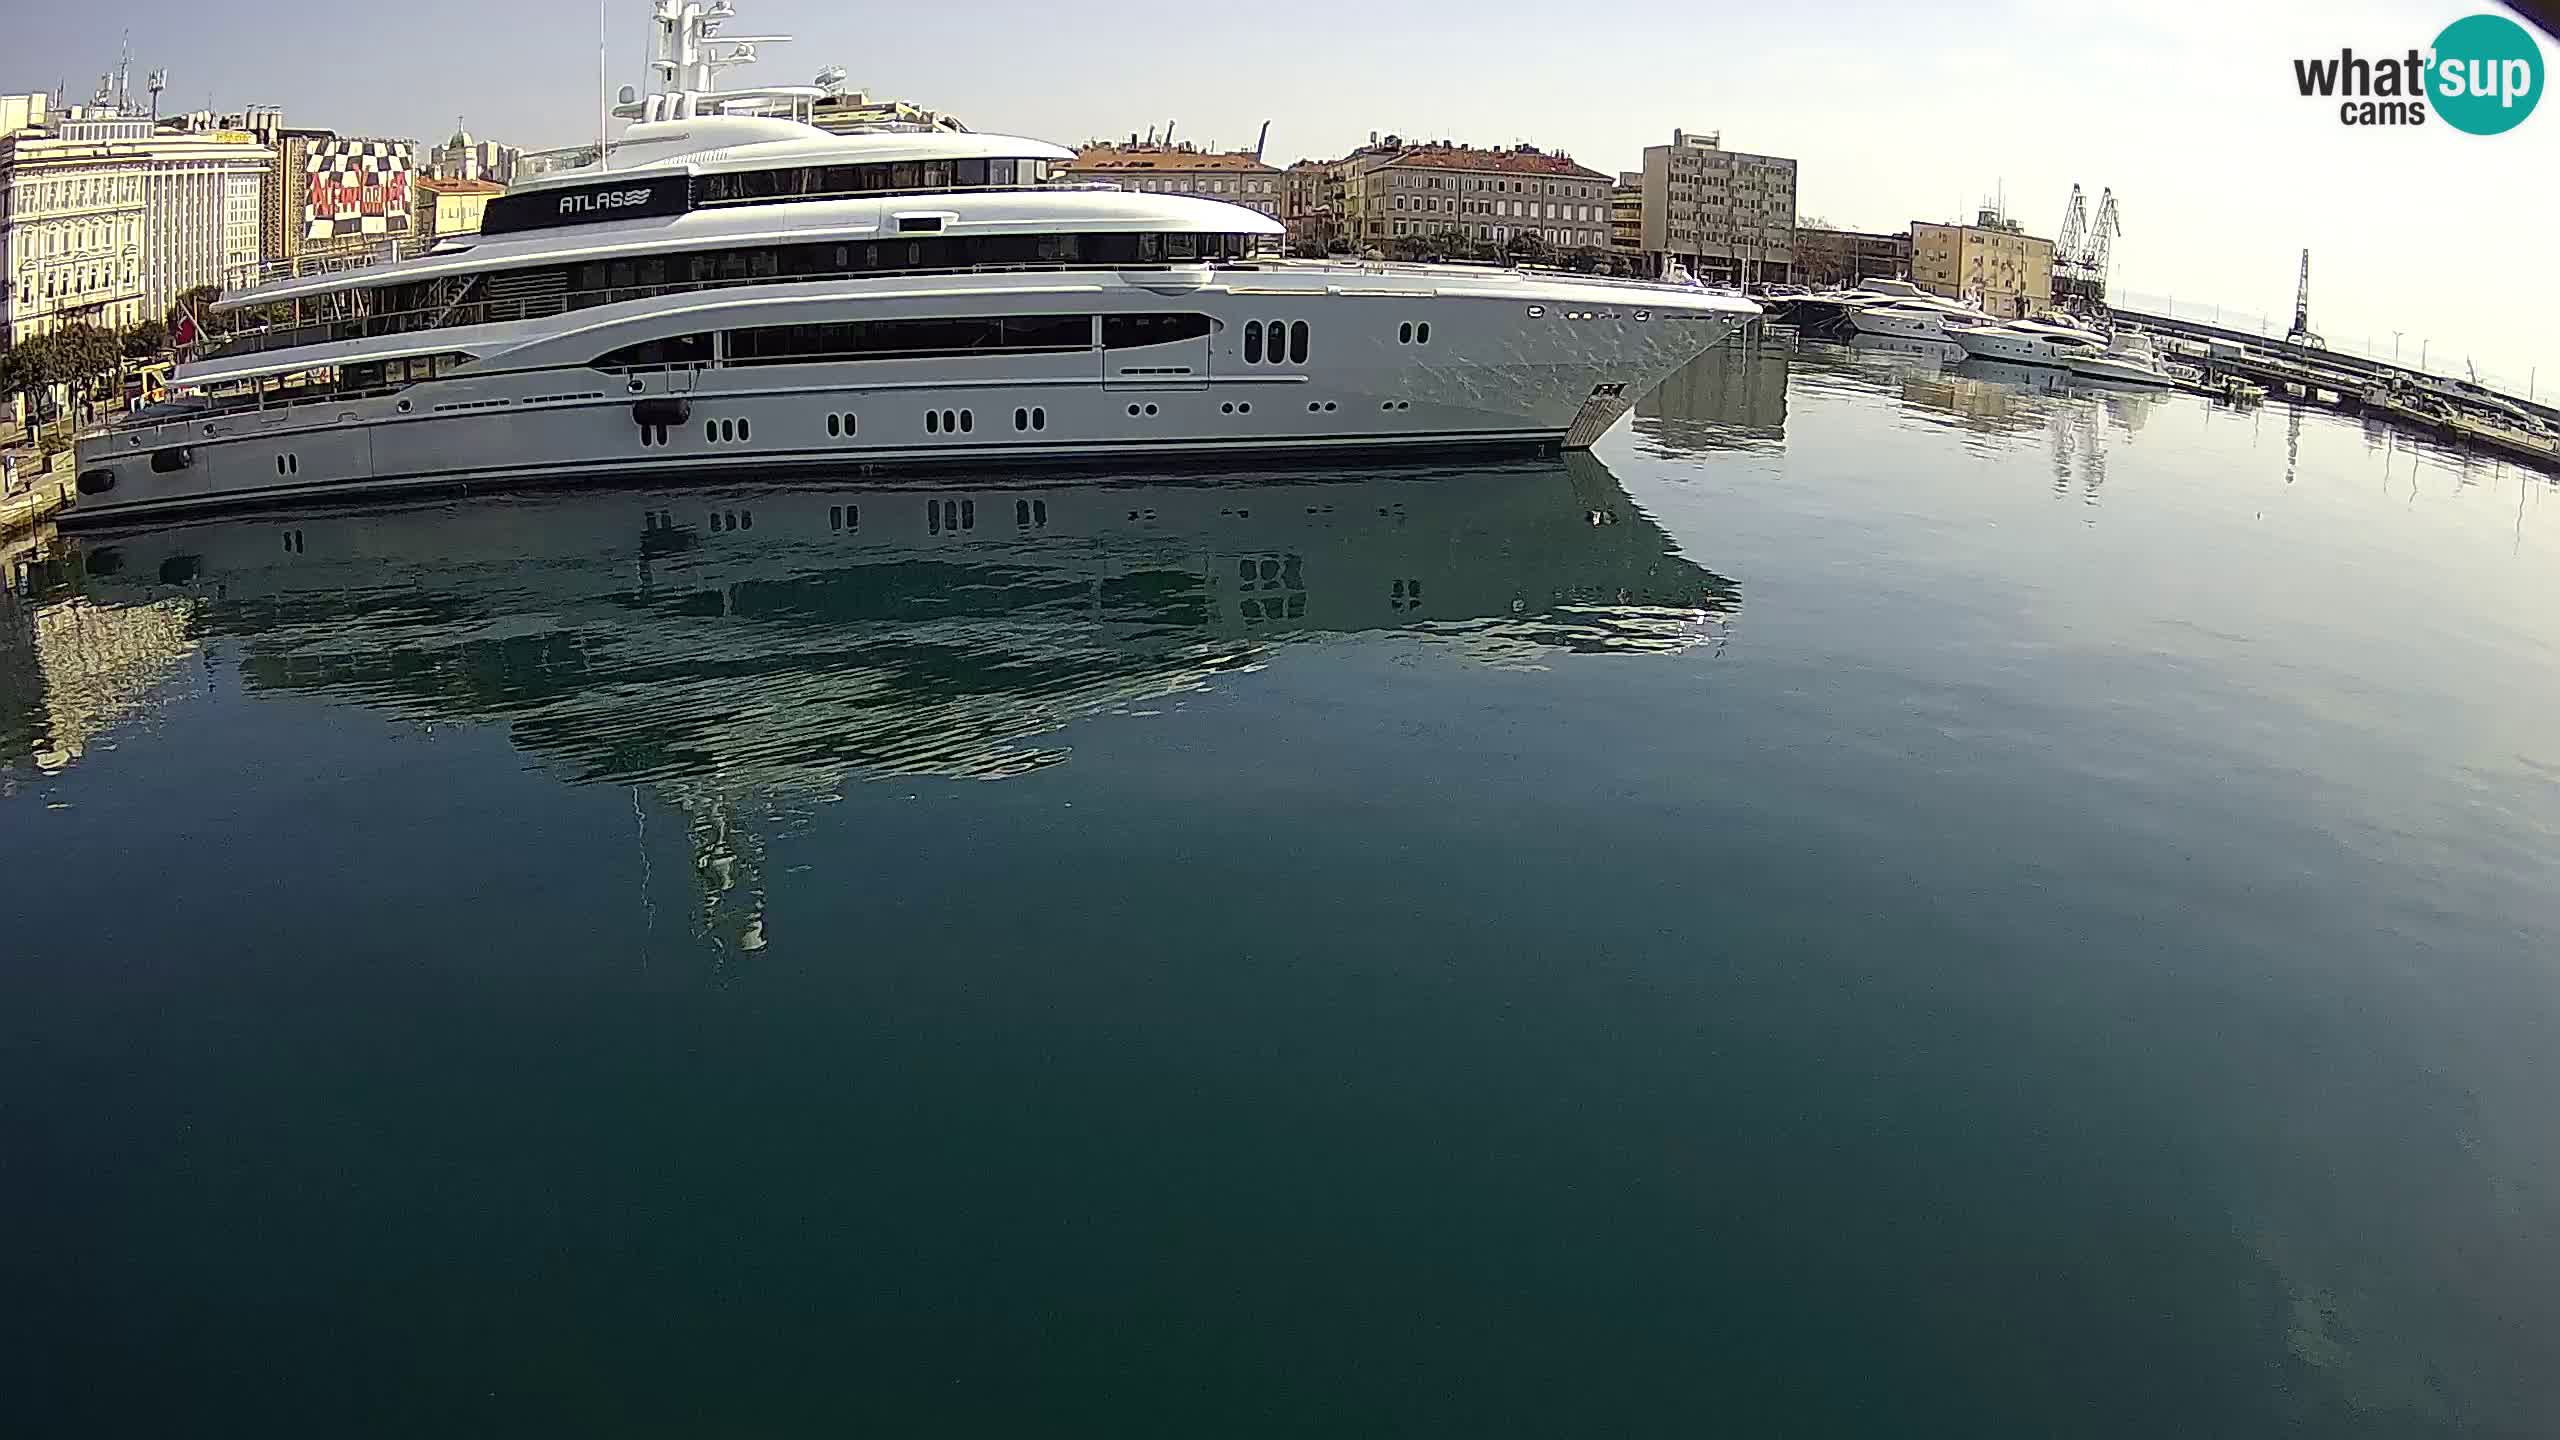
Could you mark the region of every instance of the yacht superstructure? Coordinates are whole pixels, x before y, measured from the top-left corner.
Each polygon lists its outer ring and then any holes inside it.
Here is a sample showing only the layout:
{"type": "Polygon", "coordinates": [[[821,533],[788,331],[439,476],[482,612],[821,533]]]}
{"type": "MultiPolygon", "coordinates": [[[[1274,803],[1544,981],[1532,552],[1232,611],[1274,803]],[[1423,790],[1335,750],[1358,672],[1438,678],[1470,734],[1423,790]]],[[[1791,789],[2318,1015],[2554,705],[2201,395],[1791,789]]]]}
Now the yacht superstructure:
{"type": "Polygon", "coordinates": [[[2108,343],[2104,335],[2075,324],[2037,319],[2027,319],[1967,328],[1952,336],[1970,357],[2018,364],[2068,368],[2075,357],[2097,355],[2105,351],[2108,343]]]}
{"type": "Polygon", "coordinates": [[[1653,385],[1758,312],[1735,293],[1526,270],[1283,260],[1277,223],[1239,205],[1064,182],[1065,148],[1019,137],[914,127],[831,135],[803,122],[814,88],[712,89],[748,45],[719,38],[727,0],[658,0],[657,94],[623,98],[621,138],[549,166],[489,206],[482,232],[390,264],[282,279],[217,301],[218,331],[172,378],[182,397],[81,442],[75,523],[255,501],[416,487],[595,476],[1275,452],[1586,447],[1653,385]]]}

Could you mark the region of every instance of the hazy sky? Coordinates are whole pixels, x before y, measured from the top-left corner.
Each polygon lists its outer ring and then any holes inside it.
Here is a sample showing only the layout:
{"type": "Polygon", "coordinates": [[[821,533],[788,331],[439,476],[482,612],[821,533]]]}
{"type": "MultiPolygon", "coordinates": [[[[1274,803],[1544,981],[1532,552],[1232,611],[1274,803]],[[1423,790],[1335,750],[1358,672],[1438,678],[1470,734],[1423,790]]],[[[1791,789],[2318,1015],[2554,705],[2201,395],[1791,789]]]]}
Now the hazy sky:
{"type": "MultiPolygon", "coordinates": [[[[2056,4],[1714,6],[1635,0],[1593,10],[1589,28],[1566,29],[1555,6],[1503,0],[1395,5],[1309,0],[1283,7],[1068,7],[1007,0],[915,8],[743,0],[740,28],[797,34],[747,74],[767,83],[805,82],[825,63],[843,64],[857,86],[953,111],[974,127],[1071,141],[1178,121],[1181,136],[1246,146],[1267,118],[1273,162],[1337,155],[1372,132],[1559,147],[1604,173],[1631,168],[1675,127],[1722,131],[1726,145],[1798,158],[1803,214],[1875,230],[1956,217],[1997,191],[2034,234],[2056,232],[2071,184],[2115,188],[2124,213],[2115,285],[2289,321],[2298,250],[2313,250],[2313,323],[2336,343],[2431,344],[2430,359],[2470,353],[2482,371],[2560,391],[2560,289],[2550,273],[2560,222],[2560,101],[2501,137],[2471,137],[2443,124],[2358,130],[2294,89],[2293,57],[2401,53],[2483,6],[2346,0],[2262,5],[2159,0],[2135,12],[2056,4]]],[[[475,135],[536,147],[575,142],[594,133],[598,6],[545,0],[459,0],[386,9],[312,0],[128,0],[119,6],[24,5],[10,19],[0,90],[88,89],[131,25],[136,67],[171,66],[170,109],[280,101],[291,120],[358,133],[440,140],[461,114],[475,135]]],[[[609,0],[613,83],[641,81],[647,0],[609,0]]],[[[2539,35],[2547,67],[2560,67],[2560,43],[2539,35]]]]}

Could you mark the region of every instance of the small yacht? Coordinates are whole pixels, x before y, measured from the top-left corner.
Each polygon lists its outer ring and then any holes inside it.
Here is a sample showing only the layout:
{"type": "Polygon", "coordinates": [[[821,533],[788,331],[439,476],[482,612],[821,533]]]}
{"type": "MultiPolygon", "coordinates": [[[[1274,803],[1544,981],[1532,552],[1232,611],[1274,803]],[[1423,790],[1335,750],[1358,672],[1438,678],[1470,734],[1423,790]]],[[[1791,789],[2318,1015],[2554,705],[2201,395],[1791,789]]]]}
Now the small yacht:
{"type": "Polygon", "coordinates": [[[2093,379],[2122,384],[2164,387],[2173,387],[2178,381],[2162,364],[2148,337],[2135,330],[2123,333],[2100,353],[2074,354],[2068,365],[2074,374],[2093,379]]]}
{"type": "Polygon", "coordinates": [[[1848,324],[1860,334],[1953,341],[1961,331],[1997,322],[1977,305],[1948,299],[1925,291],[1907,279],[1875,279],[1842,296],[1848,324]]]}
{"type": "Polygon", "coordinates": [[[620,138],[550,157],[488,208],[482,230],[392,262],[284,277],[216,300],[209,333],[171,378],[174,398],[80,441],[73,525],[240,504],[418,488],[598,477],[1169,457],[1585,448],[1660,381],[1760,312],[1738,293],[1490,267],[1284,260],[1278,222],[1237,204],[1069,181],[1070,150],[1032,139],[895,123],[842,135],[809,124],[817,87],[717,88],[717,73],[783,37],[718,37],[730,0],[656,0],[654,94],[623,91],[620,138]]]}
{"type": "Polygon", "coordinates": [[[2025,319],[1968,328],[1954,333],[1953,338],[1971,357],[2014,364],[2069,368],[2073,357],[2103,353],[2107,346],[2106,337],[2076,324],[2043,319],[2025,319]]]}

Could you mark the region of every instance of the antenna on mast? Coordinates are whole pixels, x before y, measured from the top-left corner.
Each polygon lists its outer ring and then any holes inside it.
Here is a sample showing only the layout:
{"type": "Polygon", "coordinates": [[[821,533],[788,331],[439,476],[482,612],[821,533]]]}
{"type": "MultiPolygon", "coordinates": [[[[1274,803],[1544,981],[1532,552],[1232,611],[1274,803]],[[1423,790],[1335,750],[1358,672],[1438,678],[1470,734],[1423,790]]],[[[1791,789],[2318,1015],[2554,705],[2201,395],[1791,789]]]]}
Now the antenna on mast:
{"type": "Polygon", "coordinates": [[[607,44],[609,28],[609,0],[599,0],[599,66],[597,167],[600,171],[609,168],[607,139],[611,106],[607,44]]]}

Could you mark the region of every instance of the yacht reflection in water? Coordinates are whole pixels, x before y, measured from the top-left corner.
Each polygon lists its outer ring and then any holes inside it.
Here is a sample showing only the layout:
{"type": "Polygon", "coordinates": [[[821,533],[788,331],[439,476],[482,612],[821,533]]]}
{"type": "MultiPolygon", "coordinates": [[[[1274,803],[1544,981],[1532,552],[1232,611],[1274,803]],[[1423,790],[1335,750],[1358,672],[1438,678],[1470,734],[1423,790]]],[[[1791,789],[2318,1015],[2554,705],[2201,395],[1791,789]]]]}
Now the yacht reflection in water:
{"type": "Polygon", "coordinates": [[[1783,449],[1790,375],[1789,350],[1780,346],[1735,340],[1705,353],[1678,371],[1635,406],[1636,434],[1660,453],[1685,454],[1709,451],[1777,451],[1783,449]]]}
{"type": "Polygon", "coordinates": [[[1246,483],[1079,483],[1051,488],[886,488],[849,478],[842,484],[561,493],[386,511],[246,518],[85,542],[75,556],[79,607],[184,609],[189,634],[216,661],[235,657],[246,688],[349,700],[417,722],[504,721],[514,742],[571,780],[650,784],[688,816],[708,931],[743,949],[762,946],[762,837],[857,777],[1016,777],[1066,758],[1053,735],[1068,723],[1199,687],[1303,638],[1395,629],[1495,664],[1535,663],[1567,652],[1672,652],[1716,640],[1739,602],[1735,584],[1685,559],[1598,460],[1580,452],[1555,460],[1371,475],[1259,473],[1246,483]]]}

